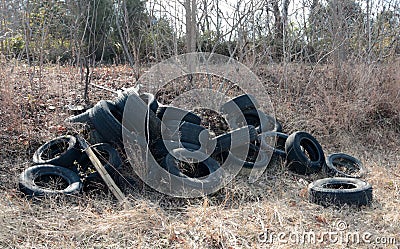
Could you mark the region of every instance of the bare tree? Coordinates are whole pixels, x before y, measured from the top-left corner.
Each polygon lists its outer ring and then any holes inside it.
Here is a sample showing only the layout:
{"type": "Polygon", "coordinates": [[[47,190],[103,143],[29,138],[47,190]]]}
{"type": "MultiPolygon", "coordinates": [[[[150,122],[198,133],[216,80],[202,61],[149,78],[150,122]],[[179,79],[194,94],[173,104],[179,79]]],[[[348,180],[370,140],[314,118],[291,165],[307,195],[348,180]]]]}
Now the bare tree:
{"type": "Polygon", "coordinates": [[[196,16],[197,12],[196,0],[185,0],[184,5],[185,10],[186,26],[186,44],[187,52],[194,52],[196,51],[196,47],[197,27],[197,20],[196,16]]]}
{"type": "Polygon", "coordinates": [[[133,59],[129,48],[127,42],[128,44],[127,39],[128,37],[124,35],[126,33],[123,33],[120,21],[120,15],[119,10],[121,9],[122,3],[123,2],[119,1],[114,5],[114,9],[115,21],[116,25],[120,40],[121,41],[124,54],[128,61],[131,67],[133,67],[135,63],[134,64],[134,59],[133,59]]]}

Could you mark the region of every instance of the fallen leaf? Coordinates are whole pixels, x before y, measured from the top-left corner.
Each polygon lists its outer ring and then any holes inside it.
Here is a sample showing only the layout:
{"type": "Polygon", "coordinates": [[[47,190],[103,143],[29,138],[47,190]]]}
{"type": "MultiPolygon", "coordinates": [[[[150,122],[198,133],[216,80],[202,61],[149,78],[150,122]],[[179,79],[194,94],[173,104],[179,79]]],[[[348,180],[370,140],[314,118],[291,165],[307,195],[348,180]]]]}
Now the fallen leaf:
{"type": "Polygon", "coordinates": [[[326,224],[327,223],[327,219],[325,217],[321,216],[317,216],[315,217],[317,222],[323,223],[326,224]]]}
{"type": "Polygon", "coordinates": [[[59,125],[57,127],[57,133],[62,133],[67,131],[67,128],[63,126],[59,125]]]}
{"type": "Polygon", "coordinates": [[[304,188],[300,190],[299,195],[299,196],[303,198],[307,198],[308,194],[308,189],[306,188],[304,188]]]}

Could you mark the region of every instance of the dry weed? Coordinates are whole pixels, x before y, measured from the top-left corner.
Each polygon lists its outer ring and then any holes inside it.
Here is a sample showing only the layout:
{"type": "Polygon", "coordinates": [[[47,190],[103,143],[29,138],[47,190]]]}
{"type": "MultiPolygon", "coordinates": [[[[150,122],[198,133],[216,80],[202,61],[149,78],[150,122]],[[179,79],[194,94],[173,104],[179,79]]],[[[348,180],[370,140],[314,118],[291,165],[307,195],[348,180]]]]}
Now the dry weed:
{"type": "MultiPolygon", "coordinates": [[[[373,184],[374,201],[371,207],[361,207],[324,208],[307,202],[307,184],[323,175],[299,176],[286,171],[282,162],[277,160],[272,163],[262,177],[254,184],[249,184],[245,176],[239,176],[225,188],[208,197],[193,199],[177,199],[160,194],[143,185],[136,179],[137,184],[124,189],[131,203],[131,208],[123,208],[107,193],[102,192],[75,196],[39,199],[25,199],[17,189],[17,177],[22,170],[30,165],[30,157],[39,144],[66,131],[62,121],[69,115],[64,105],[79,100],[83,87],[80,82],[79,71],[73,68],[53,66],[46,67],[41,78],[25,65],[10,64],[0,71],[0,123],[2,147],[0,169],[0,247],[5,248],[340,248],[381,248],[385,245],[352,242],[339,244],[325,241],[310,243],[280,243],[275,239],[274,244],[264,241],[266,234],[314,232],[319,237],[322,232],[337,231],[337,224],[345,222],[347,226],[343,232],[371,233],[374,238],[396,238],[399,245],[400,223],[400,155],[399,151],[400,117],[400,60],[391,64],[357,65],[344,64],[340,67],[321,65],[313,68],[303,64],[274,65],[260,67],[257,71],[273,101],[277,117],[282,123],[286,132],[304,130],[313,133],[324,147],[326,153],[342,151],[360,158],[369,170],[366,180],[373,184]]],[[[115,88],[130,86],[134,78],[126,67],[108,68],[96,68],[93,78],[95,83],[115,88]]],[[[92,103],[102,98],[111,99],[113,95],[93,88],[90,93],[92,103]]],[[[132,174],[127,167],[124,174],[128,176],[132,174]]],[[[396,248],[395,244],[387,247],[396,248]]]]}

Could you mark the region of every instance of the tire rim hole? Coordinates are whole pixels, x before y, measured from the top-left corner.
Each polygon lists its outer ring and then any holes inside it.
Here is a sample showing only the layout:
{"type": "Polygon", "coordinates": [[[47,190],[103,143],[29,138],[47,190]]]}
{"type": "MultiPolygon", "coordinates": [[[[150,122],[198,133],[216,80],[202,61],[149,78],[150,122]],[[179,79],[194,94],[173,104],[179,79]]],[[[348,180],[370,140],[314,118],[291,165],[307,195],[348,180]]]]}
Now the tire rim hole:
{"type": "Polygon", "coordinates": [[[45,189],[58,190],[62,190],[66,189],[69,185],[67,181],[62,177],[57,175],[45,175],[37,177],[34,181],[34,183],[38,186],[45,189]]]}
{"type": "Polygon", "coordinates": [[[353,184],[349,183],[329,183],[331,184],[326,184],[322,187],[329,189],[353,189],[357,188],[357,186],[353,184]]]}
{"type": "Polygon", "coordinates": [[[344,173],[349,174],[353,174],[357,173],[360,169],[360,167],[355,163],[345,159],[339,158],[334,160],[333,160],[332,164],[333,164],[335,168],[344,173]]]}
{"type": "Polygon", "coordinates": [[[111,114],[120,122],[122,123],[122,117],[120,113],[118,111],[114,110],[110,110],[111,114]]]}
{"type": "Polygon", "coordinates": [[[249,125],[253,125],[254,127],[258,127],[262,124],[260,124],[260,120],[258,116],[248,115],[250,116],[246,116],[245,118],[248,126],[249,125]]]}
{"type": "Polygon", "coordinates": [[[285,145],[287,138],[284,138],[280,136],[277,136],[276,143],[276,149],[283,150],[284,152],[285,148],[285,145]]]}
{"type": "Polygon", "coordinates": [[[49,160],[57,157],[64,153],[68,149],[69,145],[68,141],[63,139],[59,141],[58,142],[51,145],[43,151],[42,155],[41,156],[43,160],[49,160]]]}
{"type": "Polygon", "coordinates": [[[179,170],[185,175],[191,178],[198,178],[208,176],[210,173],[210,171],[207,166],[203,163],[193,163],[178,161],[177,164],[179,170]]]}
{"type": "Polygon", "coordinates": [[[225,162],[229,155],[230,154],[226,151],[223,152],[214,154],[214,156],[213,156],[215,160],[217,160],[220,164],[221,165],[225,162]]]}
{"type": "Polygon", "coordinates": [[[307,140],[302,140],[300,143],[300,148],[301,150],[306,156],[308,158],[312,161],[318,161],[319,159],[318,153],[314,153],[317,151],[318,151],[316,147],[313,143],[311,143],[307,140]]]}
{"type": "Polygon", "coordinates": [[[258,151],[254,149],[250,149],[248,152],[246,159],[247,162],[256,162],[258,155],[258,151]]]}
{"type": "Polygon", "coordinates": [[[215,134],[215,136],[221,135],[225,133],[225,132],[229,130],[228,124],[224,117],[219,113],[211,109],[205,108],[197,108],[193,110],[193,113],[201,117],[201,124],[204,128],[205,127],[215,134]]]}

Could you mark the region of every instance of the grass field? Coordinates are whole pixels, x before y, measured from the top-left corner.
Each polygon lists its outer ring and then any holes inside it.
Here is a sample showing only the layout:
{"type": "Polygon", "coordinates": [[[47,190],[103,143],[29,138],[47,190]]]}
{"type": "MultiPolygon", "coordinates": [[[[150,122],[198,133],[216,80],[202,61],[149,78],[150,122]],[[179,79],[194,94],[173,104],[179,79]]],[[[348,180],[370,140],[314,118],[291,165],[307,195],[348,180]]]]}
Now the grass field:
{"type": "MultiPolygon", "coordinates": [[[[2,63],[0,73],[0,248],[400,248],[400,59],[391,63],[365,65],[344,63],[340,66],[320,65],[313,67],[304,64],[264,65],[252,70],[260,77],[274,105],[277,117],[282,123],[285,132],[290,133],[299,130],[310,132],[319,140],[326,154],[337,152],[348,153],[360,159],[370,172],[364,179],[372,184],[374,199],[370,207],[357,207],[326,208],[310,203],[307,198],[307,185],[314,180],[325,176],[321,174],[308,176],[296,175],[286,170],[283,161],[273,160],[261,178],[253,184],[248,183],[246,177],[239,176],[219,192],[206,197],[193,199],[176,199],[156,192],[138,181],[134,184],[125,184],[122,191],[129,196],[130,207],[121,206],[109,193],[101,191],[74,196],[38,199],[27,199],[18,190],[18,175],[31,164],[31,158],[35,150],[44,142],[68,131],[63,121],[69,115],[66,105],[82,97],[83,91],[79,69],[52,65],[46,66],[42,70],[13,62],[2,63]]],[[[133,86],[136,78],[132,70],[125,66],[97,67],[92,74],[92,83],[114,88],[133,86]]],[[[89,97],[92,104],[101,99],[111,99],[115,97],[112,93],[91,87],[89,97]]]]}

